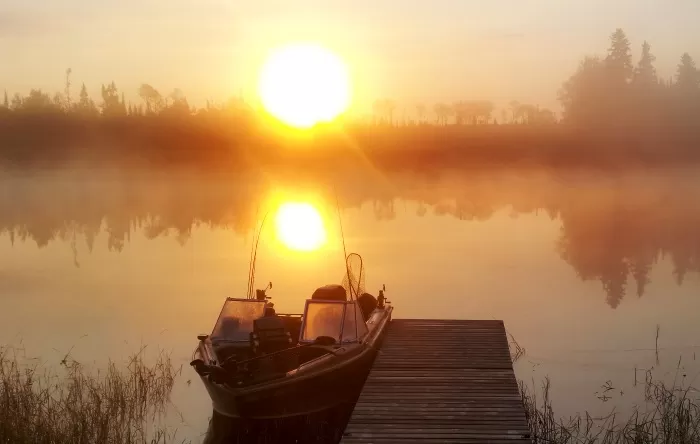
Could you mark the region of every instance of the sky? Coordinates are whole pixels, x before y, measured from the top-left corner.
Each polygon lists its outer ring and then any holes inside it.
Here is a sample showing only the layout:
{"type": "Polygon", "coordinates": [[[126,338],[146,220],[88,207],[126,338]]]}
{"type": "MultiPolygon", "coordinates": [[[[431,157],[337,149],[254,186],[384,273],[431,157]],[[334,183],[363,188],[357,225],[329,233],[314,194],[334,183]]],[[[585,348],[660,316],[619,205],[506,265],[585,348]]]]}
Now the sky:
{"type": "Polygon", "coordinates": [[[557,91],[563,81],[571,75],[584,55],[605,54],[609,34],[617,27],[623,28],[632,42],[636,62],[643,40],[650,41],[660,75],[671,76],[683,51],[700,60],[700,31],[695,22],[700,15],[700,3],[696,0],[421,0],[322,0],[268,0],[250,1],[222,0],[0,0],[0,87],[11,93],[37,88],[52,91],[63,91],[66,68],[71,68],[74,88],[84,82],[92,96],[99,96],[100,85],[114,80],[130,100],[139,101],[136,92],[141,83],[150,83],[165,94],[179,87],[194,104],[203,104],[208,97],[218,100],[239,94],[248,99],[254,98],[257,74],[266,54],[277,45],[300,40],[313,40],[331,48],[345,59],[351,70],[354,109],[370,111],[374,99],[388,97],[397,101],[399,108],[416,108],[414,104],[488,99],[500,106],[513,100],[557,108],[557,91]]]}

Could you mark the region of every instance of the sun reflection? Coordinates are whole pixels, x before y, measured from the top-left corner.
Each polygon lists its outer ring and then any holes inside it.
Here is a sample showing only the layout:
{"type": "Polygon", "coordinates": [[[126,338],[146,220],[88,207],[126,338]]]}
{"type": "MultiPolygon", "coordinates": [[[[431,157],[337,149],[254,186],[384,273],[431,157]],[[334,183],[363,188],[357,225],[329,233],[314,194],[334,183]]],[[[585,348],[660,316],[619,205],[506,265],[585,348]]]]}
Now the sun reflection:
{"type": "Polygon", "coordinates": [[[276,231],[278,239],[286,246],[291,249],[303,251],[311,251],[319,248],[326,242],[326,233],[322,217],[317,209],[309,203],[301,202],[288,202],[281,205],[277,211],[275,221],[276,231]]]}

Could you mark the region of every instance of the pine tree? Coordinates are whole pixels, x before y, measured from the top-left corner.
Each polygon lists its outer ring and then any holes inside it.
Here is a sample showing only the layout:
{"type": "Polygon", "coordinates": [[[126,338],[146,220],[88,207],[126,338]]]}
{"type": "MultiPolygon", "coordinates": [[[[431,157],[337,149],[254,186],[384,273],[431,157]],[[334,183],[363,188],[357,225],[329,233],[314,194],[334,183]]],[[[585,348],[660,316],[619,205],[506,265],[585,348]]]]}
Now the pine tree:
{"type": "Polygon", "coordinates": [[[86,108],[88,105],[90,100],[87,91],[86,86],[83,82],[79,96],[79,106],[82,108],[86,108]]]}
{"type": "Polygon", "coordinates": [[[7,90],[5,90],[4,93],[3,107],[7,109],[9,109],[9,100],[7,92],[7,90]]]}
{"type": "Polygon", "coordinates": [[[630,43],[623,30],[619,27],[610,37],[610,46],[608,50],[608,55],[605,61],[607,67],[610,71],[613,79],[618,82],[627,82],[632,78],[633,70],[630,43]]]}
{"type": "Polygon", "coordinates": [[[79,95],[79,100],[75,108],[79,112],[84,115],[88,115],[93,116],[98,113],[97,108],[93,100],[89,96],[85,85],[83,82],[79,95]]]}
{"type": "Polygon", "coordinates": [[[688,53],[684,53],[678,66],[675,85],[682,90],[691,91],[696,91],[700,85],[700,75],[693,59],[688,53]]]}
{"type": "Polygon", "coordinates": [[[653,64],[657,58],[651,53],[649,43],[645,41],[642,46],[642,54],[634,73],[634,83],[644,86],[650,86],[658,83],[656,70],[653,64]]]}

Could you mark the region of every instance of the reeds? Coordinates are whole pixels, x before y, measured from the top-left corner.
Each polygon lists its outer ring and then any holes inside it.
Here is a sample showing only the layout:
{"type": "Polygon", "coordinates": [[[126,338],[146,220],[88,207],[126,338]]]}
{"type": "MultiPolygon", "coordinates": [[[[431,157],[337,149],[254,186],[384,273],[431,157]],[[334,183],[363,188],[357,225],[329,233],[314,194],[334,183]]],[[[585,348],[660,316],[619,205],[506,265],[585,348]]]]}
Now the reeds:
{"type": "Polygon", "coordinates": [[[59,369],[49,369],[19,356],[16,349],[0,348],[0,444],[107,443],[111,444],[164,443],[172,441],[175,437],[165,427],[159,426],[158,422],[170,402],[169,398],[177,373],[168,355],[161,353],[150,366],[144,361],[143,350],[131,356],[122,366],[110,361],[105,370],[91,371],[68,356],[62,360],[59,369]]]}
{"type": "Polygon", "coordinates": [[[614,412],[602,417],[595,417],[587,412],[567,419],[557,419],[550,397],[550,382],[548,378],[543,381],[539,395],[531,392],[521,380],[519,384],[528,422],[534,443],[561,444],[588,443],[617,444],[646,444],[650,443],[679,444],[700,443],[700,405],[693,389],[675,381],[670,386],[662,382],[653,379],[651,372],[647,372],[644,389],[645,401],[644,405],[634,407],[626,419],[614,412]]]}

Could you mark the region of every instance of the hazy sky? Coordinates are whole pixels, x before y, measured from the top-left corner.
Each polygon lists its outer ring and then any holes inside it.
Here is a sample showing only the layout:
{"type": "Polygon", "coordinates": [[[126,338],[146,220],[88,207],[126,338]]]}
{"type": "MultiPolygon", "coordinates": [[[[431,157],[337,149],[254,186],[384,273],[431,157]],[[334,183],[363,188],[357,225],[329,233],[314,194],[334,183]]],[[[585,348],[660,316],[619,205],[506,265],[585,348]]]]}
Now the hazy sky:
{"type": "Polygon", "coordinates": [[[420,0],[357,0],[353,1],[285,0],[0,0],[0,88],[25,93],[33,86],[55,91],[62,90],[65,69],[72,67],[74,84],[85,81],[92,95],[98,95],[100,83],[113,80],[135,101],[137,86],[146,81],[165,93],[179,86],[196,104],[208,97],[220,98],[241,92],[247,97],[253,94],[257,69],[270,46],[301,39],[314,39],[338,51],[351,66],[357,105],[364,108],[377,97],[391,97],[412,108],[417,101],[432,103],[439,100],[492,99],[499,105],[512,99],[556,107],[556,93],[562,81],[572,73],[583,54],[605,53],[608,35],[617,27],[624,28],[633,44],[636,60],[643,39],[650,40],[660,74],[671,75],[681,54],[685,51],[700,59],[700,29],[695,25],[700,13],[700,0],[420,0]]]}

